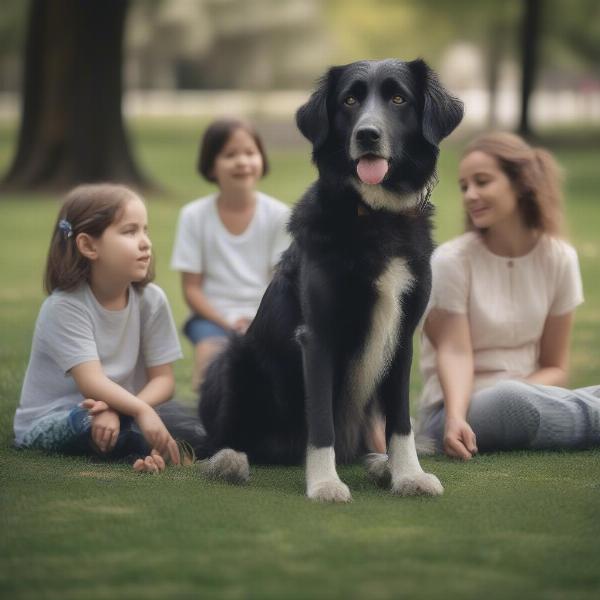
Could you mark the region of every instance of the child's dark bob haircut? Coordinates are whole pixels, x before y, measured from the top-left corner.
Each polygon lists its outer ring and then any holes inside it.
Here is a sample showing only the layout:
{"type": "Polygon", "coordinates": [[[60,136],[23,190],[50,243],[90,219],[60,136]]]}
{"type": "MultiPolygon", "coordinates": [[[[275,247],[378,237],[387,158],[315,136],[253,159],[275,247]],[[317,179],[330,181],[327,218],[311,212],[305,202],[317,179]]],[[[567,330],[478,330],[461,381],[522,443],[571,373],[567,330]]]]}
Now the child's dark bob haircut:
{"type": "Polygon", "coordinates": [[[214,183],[216,179],[213,174],[215,161],[217,156],[226,144],[232,134],[238,129],[242,129],[248,133],[254,140],[262,157],[263,167],[262,178],[269,172],[269,164],[263,143],[256,129],[249,123],[241,119],[229,118],[224,118],[215,121],[209,125],[204,134],[201,143],[197,168],[199,173],[207,180],[214,183]]]}
{"type": "MultiPolygon", "coordinates": [[[[98,239],[108,227],[119,218],[125,204],[131,200],[139,197],[134,191],[124,186],[106,183],[77,186],[68,194],[59,212],[52,234],[44,278],[44,289],[50,295],[54,290],[71,291],[75,289],[84,281],[90,281],[91,262],[77,251],[76,239],[79,234],[84,233],[98,239]]],[[[154,279],[154,259],[152,255],[146,278],[132,283],[135,288],[142,288],[154,279]]]]}

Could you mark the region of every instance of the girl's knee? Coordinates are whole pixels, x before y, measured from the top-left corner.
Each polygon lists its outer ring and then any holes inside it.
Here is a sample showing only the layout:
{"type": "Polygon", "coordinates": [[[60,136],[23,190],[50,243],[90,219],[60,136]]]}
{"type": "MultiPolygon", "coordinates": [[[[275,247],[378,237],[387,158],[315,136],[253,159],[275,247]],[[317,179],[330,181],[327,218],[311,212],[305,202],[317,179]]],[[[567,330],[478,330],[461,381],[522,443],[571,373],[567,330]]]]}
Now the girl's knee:
{"type": "Polygon", "coordinates": [[[222,351],[227,345],[227,338],[214,337],[210,337],[202,340],[195,345],[195,352],[196,358],[200,360],[205,359],[209,359],[216,354],[222,351]]]}

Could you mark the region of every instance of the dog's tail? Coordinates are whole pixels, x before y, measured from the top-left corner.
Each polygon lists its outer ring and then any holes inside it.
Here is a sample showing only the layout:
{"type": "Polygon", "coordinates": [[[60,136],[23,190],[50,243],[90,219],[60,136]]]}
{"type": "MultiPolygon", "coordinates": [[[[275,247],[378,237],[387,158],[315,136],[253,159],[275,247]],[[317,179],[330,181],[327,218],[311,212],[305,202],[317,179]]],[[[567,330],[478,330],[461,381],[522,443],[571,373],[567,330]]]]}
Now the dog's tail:
{"type": "Polygon", "coordinates": [[[203,459],[208,458],[212,454],[205,429],[197,415],[195,415],[193,410],[180,402],[173,400],[159,406],[156,410],[171,435],[179,444],[187,450],[191,448],[196,459],[203,459]]]}

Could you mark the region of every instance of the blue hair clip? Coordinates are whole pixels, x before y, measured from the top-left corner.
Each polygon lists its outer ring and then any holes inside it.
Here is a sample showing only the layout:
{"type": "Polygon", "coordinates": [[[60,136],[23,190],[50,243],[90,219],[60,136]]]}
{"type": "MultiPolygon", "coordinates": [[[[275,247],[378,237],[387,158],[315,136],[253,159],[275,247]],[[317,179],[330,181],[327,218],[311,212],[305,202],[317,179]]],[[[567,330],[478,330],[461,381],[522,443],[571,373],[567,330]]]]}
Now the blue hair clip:
{"type": "Polygon", "coordinates": [[[62,233],[65,240],[71,238],[73,234],[73,231],[71,223],[67,220],[65,219],[61,219],[58,224],[58,228],[62,233]]]}

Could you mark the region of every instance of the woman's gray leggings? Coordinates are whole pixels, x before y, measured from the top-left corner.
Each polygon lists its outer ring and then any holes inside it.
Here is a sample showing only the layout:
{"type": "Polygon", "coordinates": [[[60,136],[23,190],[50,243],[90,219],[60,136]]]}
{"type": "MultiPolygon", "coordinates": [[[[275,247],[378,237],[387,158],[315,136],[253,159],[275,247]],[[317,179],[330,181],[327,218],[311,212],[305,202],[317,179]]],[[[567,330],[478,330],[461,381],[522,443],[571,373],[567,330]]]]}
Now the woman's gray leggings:
{"type": "MultiPolygon", "coordinates": [[[[467,419],[475,434],[479,451],[519,449],[543,449],[582,448],[600,445],[600,385],[572,390],[552,386],[538,385],[512,380],[507,380],[477,392],[472,397],[467,419]]],[[[434,440],[438,451],[443,451],[443,443],[445,412],[443,405],[423,410],[418,428],[420,433],[434,440]]]]}

